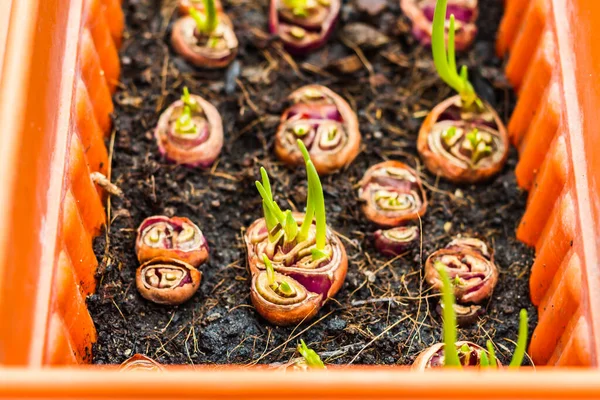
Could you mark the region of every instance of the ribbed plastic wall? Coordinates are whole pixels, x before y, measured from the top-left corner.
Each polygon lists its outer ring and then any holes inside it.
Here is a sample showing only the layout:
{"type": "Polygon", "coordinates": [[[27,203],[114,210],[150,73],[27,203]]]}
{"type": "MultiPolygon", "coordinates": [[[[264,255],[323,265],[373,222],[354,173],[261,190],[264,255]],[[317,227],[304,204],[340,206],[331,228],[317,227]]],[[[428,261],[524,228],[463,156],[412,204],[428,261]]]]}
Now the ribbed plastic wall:
{"type": "Polygon", "coordinates": [[[78,76],[74,85],[74,99],[67,157],[64,190],[60,215],[60,229],[58,241],[58,256],[55,261],[50,305],[43,363],[49,365],[83,363],[91,361],[91,345],[96,339],[95,327],[86,307],[85,297],[94,292],[96,285],[94,276],[98,263],[92,248],[92,238],[99,233],[105,221],[102,190],[94,185],[90,177],[91,172],[100,172],[107,175],[108,153],[104,143],[111,130],[111,114],[113,110],[111,95],[118,83],[120,68],[117,48],[120,44],[124,23],[123,14],[119,0],[85,0],[83,14],[85,16],[78,48],[77,64],[78,76]]]}
{"type": "MultiPolygon", "coordinates": [[[[105,144],[111,133],[112,94],[118,85],[119,67],[118,51],[125,23],[120,0],[0,0],[0,28],[0,119],[6,134],[0,135],[0,221],[0,322],[0,364],[11,366],[67,365],[90,362],[96,332],[84,300],[96,287],[94,275],[98,265],[91,243],[105,222],[104,195],[91,181],[90,172],[108,173],[108,152],[105,144]]],[[[600,331],[600,199],[600,160],[595,151],[600,145],[595,112],[600,102],[600,47],[592,35],[600,25],[600,3],[590,0],[506,0],[506,10],[497,41],[499,55],[507,54],[506,75],[518,93],[518,101],[508,126],[511,139],[521,155],[516,170],[518,184],[529,192],[528,206],[516,236],[537,250],[530,283],[532,300],[539,310],[539,324],[533,333],[529,353],[537,365],[577,366],[597,366],[600,358],[600,340],[593,334],[600,331]]],[[[384,389],[393,394],[414,382],[414,390],[435,390],[427,379],[383,369],[366,369],[369,379],[385,379],[384,389]]],[[[58,378],[47,370],[33,375],[30,369],[0,373],[0,385],[9,376],[16,393],[25,393],[30,387],[22,382],[44,382],[36,387],[45,395],[58,378]]],[[[78,374],[62,376],[60,390],[87,390],[89,382],[96,382],[93,391],[121,390],[106,383],[102,371],[81,369],[78,374]],[[74,376],[79,377],[79,386],[72,386],[74,376]]],[[[505,378],[539,394],[554,383],[569,392],[572,379],[579,379],[578,372],[570,375],[534,375],[530,378],[505,378]]],[[[279,394],[271,389],[270,378],[259,374],[244,382],[256,393],[279,394]]],[[[334,382],[327,378],[329,391],[352,387],[353,371],[338,371],[334,382]]],[[[494,384],[498,394],[507,386],[501,374],[476,375],[480,385],[494,384]]],[[[244,373],[233,370],[213,382],[215,391],[235,389],[220,383],[244,378],[244,373]]],[[[131,381],[130,392],[156,382],[147,376],[144,385],[131,381]]],[[[578,385],[585,393],[585,386],[600,382],[581,378],[578,385]]],[[[210,383],[193,379],[187,382],[203,389],[210,383]]],[[[311,374],[301,379],[317,382],[321,375],[311,374]]],[[[171,391],[171,385],[155,387],[171,391]]]]}
{"type": "Polygon", "coordinates": [[[580,161],[571,154],[561,67],[551,0],[508,0],[497,43],[498,55],[510,54],[506,66],[506,76],[518,94],[518,101],[508,126],[510,138],[520,155],[516,175],[519,186],[529,191],[527,208],[517,231],[517,238],[536,249],[536,258],[532,268],[530,284],[531,298],[539,312],[539,323],[533,334],[529,352],[536,365],[587,366],[594,364],[590,320],[585,287],[582,283],[583,238],[577,212],[577,200],[573,164],[580,161]]]}

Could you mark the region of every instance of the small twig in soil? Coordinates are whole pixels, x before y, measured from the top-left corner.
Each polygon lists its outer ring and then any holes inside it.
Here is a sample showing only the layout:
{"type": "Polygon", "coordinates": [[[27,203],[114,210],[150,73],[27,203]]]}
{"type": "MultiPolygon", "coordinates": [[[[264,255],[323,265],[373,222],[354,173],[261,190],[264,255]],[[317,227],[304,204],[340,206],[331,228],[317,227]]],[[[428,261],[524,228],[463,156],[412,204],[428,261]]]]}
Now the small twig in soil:
{"type": "Polygon", "coordinates": [[[374,298],[363,300],[354,300],[351,302],[351,306],[358,306],[368,304],[380,303],[385,302],[401,302],[402,300],[415,301],[422,299],[432,298],[439,297],[439,293],[434,295],[431,295],[419,297],[405,296],[396,296],[388,297],[374,298]]]}
{"type": "MultiPolygon", "coordinates": [[[[164,347],[164,346],[168,344],[174,339],[180,335],[186,327],[187,326],[184,326],[170,338],[163,344],[159,339],[159,343],[161,343],[161,346],[155,351],[154,356],[156,356],[160,350],[161,351],[162,351],[168,354],[169,354],[164,347]]],[[[158,338],[155,334],[154,336],[155,336],[158,338]]]]}
{"type": "Polygon", "coordinates": [[[127,323],[127,319],[126,318],[120,309],[117,304],[114,300],[115,299],[111,299],[112,302],[121,316],[122,316],[123,320],[127,323]]]}
{"type": "Polygon", "coordinates": [[[153,202],[156,203],[157,201],[155,185],[155,179],[154,175],[151,175],[152,193],[153,202]]]}
{"type": "MultiPolygon", "coordinates": [[[[280,353],[280,357],[282,355],[287,347],[287,343],[292,340],[290,339],[294,333],[303,322],[305,321],[306,317],[296,325],[293,329],[288,336],[288,339],[283,343],[283,347],[280,353]]],[[[313,309],[314,311],[314,308],[313,309]]]]}
{"type": "Polygon", "coordinates": [[[160,333],[164,333],[167,329],[168,327],[171,323],[176,313],[177,312],[173,312],[170,319],[169,320],[165,327],[160,330],[160,333]]]}
{"type": "MultiPolygon", "coordinates": [[[[227,360],[229,361],[230,358],[233,353],[239,348],[249,339],[254,339],[254,344],[258,338],[259,337],[253,336],[245,336],[247,337],[243,337],[239,344],[238,344],[232,349],[227,351],[227,360]]],[[[253,352],[254,350],[254,345],[253,347],[253,352]]]]}
{"type": "Polygon", "coordinates": [[[348,365],[354,363],[354,362],[366,348],[367,348],[380,338],[396,326],[410,317],[409,315],[406,316],[400,319],[381,332],[380,334],[376,336],[360,350],[348,364],[348,365]]]}
{"type": "Polygon", "coordinates": [[[119,187],[112,183],[110,181],[105,175],[101,173],[96,171],[91,173],[90,177],[93,183],[99,186],[111,195],[118,196],[116,197],[120,197],[124,194],[119,187]]]}
{"type": "Polygon", "coordinates": [[[242,81],[238,78],[236,78],[236,82],[241,89],[245,100],[246,100],[246,102],[256,115],[261,116],[264,114],[256,105],[252,100],[245,86],[242,81]]]}
{"type": "Polygon", "coordinates": [[[266,353],[260,356],[258,359],[254,360],[246,365],[255,365],[263,359],[279,349],[280,348],[287,345],[288,343],[301,335],[312,328],[320,322],[330,316],[336,310],[332,310],[314,322],[306,328],[301,331],[292,337],[288,337],[288,338],[285,342],[266,353]]]}
{"type": "Polygon", "coordinates": [[[273,47],[280,55],[291,67],[295,73],[300,79],[304,80],[306,79],[291,56],[285,51],[280,43],[275,43],[274,42],[273,47]]]}
{"type": "Polygon", "coordinates": [[[192,325],[184,342],[184,346],[186,351],[186,353],[188,360],[194,369],[195,369],[195,366],[190,354],[188,344],[189,339],[192,334],[193,326],[194,325],[192,325]]]}
{"type": "Polygon", "coordinates": [[[264,350],[262,354],[261,353],[261,357],[265,354],[268,349],[268,348],[272,333],[272,329],[269,327],[267,327],[267,329],[268,333],[264,350]]]}
{"type": "Polygon", "coordinates": [[[340,347],[339,349],[332,351],[328,351],[319,353],[319,355],[323,358],[327,358],[327,361],[331,361],[332,358],[337,358],[346,354],[356,349],[360,348],[360,346],[364,346],[364,342],[360,342],[356,343],[340,347]]]}
{"type": "Polygon", "coordinates": [[[372,92],[376,93],[375,86],[374,88],[373,81],[374,71],[372,66],[360,48],[360,47],[348,40],[342,36],[340,36],[340,40],[348,47],[352,49],[357,55],[367,70],[370,77],[369,81],[372,92]]]}
{"type": "Polygon", "coordinates": [[[155,111],[158,114],[164,105],[164,101],[168,92],[166,87],[167,85],[168,70],[169,60],[169,55],[168,48],[164,47],[165,53],[166,53],[163,59],[163,65],[161,71],[161,89],[160,96],[156,104],[155,111]]]}
{"type": "Polygon", "coordinates": [[[329,79],[333,79],[336,77],[335,76],[331,74],[317,66],[309,63],[307,62],[303,62],[300,67],[305,70],[311,72],[315,74],[320,75],[329,79]]]}
{"type": "Polygon", "coordinates": [[[452,193],[449,191],[445,191],[441,189],[437,188],[437,180],[435,186],[430,185],[430,184],[423,180],[422,182],[424,186],[433,192],[442,194],[448,196],[452,201],[456,200],[456,196],[452,193]]]}
{"type": "Polygon", "coordinates": [[[335,234],[346,241],[346,242],[352,246],[356,249],[359,247],[354,241],[348,238],[339,232],[338,231],[334,231],[335,234]]]}

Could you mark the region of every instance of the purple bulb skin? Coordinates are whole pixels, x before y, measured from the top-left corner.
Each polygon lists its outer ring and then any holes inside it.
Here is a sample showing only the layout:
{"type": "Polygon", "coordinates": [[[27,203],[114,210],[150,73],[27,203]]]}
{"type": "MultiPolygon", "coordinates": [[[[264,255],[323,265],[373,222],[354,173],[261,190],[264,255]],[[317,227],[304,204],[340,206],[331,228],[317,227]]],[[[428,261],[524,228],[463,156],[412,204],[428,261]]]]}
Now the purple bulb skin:
{"type": "Polygon", "coordinates": [[[375,246],[383,255],[392,256],[397,256],[413,248],[417,243],[420,236],[420,231],[418,227],[414,226],[402,226],[384,230],[379,230],[374,233],[374,238],[375,246]]]}

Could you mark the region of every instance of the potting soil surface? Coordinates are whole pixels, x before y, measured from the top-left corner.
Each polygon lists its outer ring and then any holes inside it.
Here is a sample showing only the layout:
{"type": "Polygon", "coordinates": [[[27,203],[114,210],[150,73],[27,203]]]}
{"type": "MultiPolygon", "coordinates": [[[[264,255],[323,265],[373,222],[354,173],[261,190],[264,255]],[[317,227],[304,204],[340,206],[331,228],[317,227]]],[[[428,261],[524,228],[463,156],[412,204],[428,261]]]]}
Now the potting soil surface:
{"type": "MultiPolygon", "coordinates": [[[[418,130],[428,109],[454,93],[436,75],[429,50],[420,46],[410,34],[410,22],[402,15],[397,0],[390,0],[373,16],[358,3],[375,5],[382,0],[344,2],[336,32],[324,48],[305,58],[291,58],[267,32],[268,1],[224,0],[225,11],[232,17],[241,48],[235,62],[225,70],[210,71],[195,69],[174,53],[169,43],[170,27],[177,15],[176,1],[129,0],[122,3],[126,14],[126,34],[120,54],[122,65],[121,85],[115,94],[114,147],[112,154],[112,181],[124,191],[124,197],[111,199],[108,231],[94,241],[99,264],[97,292],[88,298],[88,306],[98,332],[98,339],[92,349],[94,364],[120,363],[137,352],[166,364],[233,364],[279,363],[294,358],[296,344],[302,338],[330,364],[410,364],[421,350],[441,340],[441,318],[437,311],[438,298],[422,279],[425,257],[459,235],[484,237],[493,247],[501,278],[478,324],[459,330],[458,338],[482,344],[493,338],[500,359],[507,363],[517,338],[519,309],[528,309],[531,333],[538,317],[529,299],[529,276],[534,251],[515,239],[515,232],[526,203],[526,194],[516,186],[514,171],[518,153],[512,148],[505,168],[489,182],[477,185],[456,185],[435,177],[424,168],[415,148],[418,130]],[[348,100],[358,114],[363,141],[360,154],[347,170],[322,178],[329,225],[341,234],[350,260],[347,277],[342,289],[312,320],[297,327],[279,328],[264,321],[251,306],[242,231],[262,214],[260,198],[254,185],[262,165],[268,170],[278,204],[302,210],[306,195],[305,168],[286,169],[273,154],[274,134],[289,93],[300,86],[316,82],[327,86],[348,100]],[[144,218],[156,214],[187,216],[200,226],[210,245],[210,260],[200,268],[204,275],[199,291],[190,301],[177,307],[160,306],[143,299],[136,289],[135,272],[139,265],[134,249],[137,227],[144,218]],[[368,166],[390,159],[402,161],[418,169],[426,186],[430,206],[422,220],[423,238],[421,245],[396,260],[380,255],[373,246],[372,233],[379,228],[368,222],[360,211],[356,186],[368,166]],[[208,171],[170,164],[159,155],[152,131],[161,112],[180,96],[184,86],[216,105],[224,120],[225,144],[218,162],[208,171]]],[[[514,96],[502,72],[502,61],[494,55],[494,40],[503,9],[502,0],[480,0],[479,34],[471,49],[458,60],[469,66],[470,78],[480,96],[495,106],[506,123],[514,105],[514,96]]]]}

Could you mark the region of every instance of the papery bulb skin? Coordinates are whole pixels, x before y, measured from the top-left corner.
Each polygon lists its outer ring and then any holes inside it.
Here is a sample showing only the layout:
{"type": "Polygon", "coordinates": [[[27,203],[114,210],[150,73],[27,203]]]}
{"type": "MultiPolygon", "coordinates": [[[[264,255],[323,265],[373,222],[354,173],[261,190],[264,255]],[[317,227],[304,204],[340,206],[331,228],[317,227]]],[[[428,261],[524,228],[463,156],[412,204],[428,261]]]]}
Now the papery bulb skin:
{"type": "Polygon", "coordinates": [[[206,69],[218,69],[227,67],[235,58],[237,54],[239,45],[238,40],[233,29],[233,24],[227,15],[218,11],[218,24],[214,31],[210,34],[200,34],[197,29],[196,21],[190,16],[185,16],[180,18],[174,23],[171,34],[171,43],[176,53],[182,56],[186,61],[195,66],[206,69]]]}
{"type": "MultiPolygon", "coordinates": [[[[327,228],[325,251],[329,254],[327,258],[314,261],[311,255],[311,250],[315,248],[315,236],[316,228],[314,223],[310,226],[309,235],[305,242],[296,243],[290,248],[285,248],[279,244],[273,245],[269,240],[265,220],[262,218],[255,221],[247,230],[244,236],[244,240],[246,244],[248,264],[252,277],[251,295],[254,303],[263,302],[268,303],[272,306],[261,305],[256,307],[263,317],[273,323],[287,325],[303,321],[307,321],[312,318],[326,301],[337,293],[343,284],[347,273],[348,263],[345,249],[339,238],[331,230],[327,228]],[[307,301],[312,306],[303,308],[302,312],[298,312],[287,317],[279,316],[274,310],[281,307],[280,301],[274,302],[263,290],[262,294],[257,289],[266,269],[263,259],[264,254],[269,258],[277,275],[286,277],[293,285],[298,284],[302,289],[297,293],[306,293],[307,301]],[[261,311],[261,308],[270,312],[261,311]],[[313,308],[313,303],[318,306],[313,308]]],[[[293,217],[299,226],[303,223],[304,213],[293,213],[293,217]]]]}
{"type": "Polygon", "coordinates": [[[361,140],[357,116],[346,101],[341,97],[326,87],[318,85],[308,85],[294,91],[288,98],[292,104],[282,115],[276,135],[275,150],[277,157],[290,167],[295,167],[305,164],[296,142],[300,138],[308,150],[312,160],[319,175],[331,174],[349,165],[358,154],[361,140]]]}
{"type": "MultiPolygon", "coordinates": [[[[448,0],[446,20],[448,20],[450,15],[455,15],[455,47],[457,51],[463,51],[470,47],[477,34],[477,28],[476,21],[479,13],[478,0],[448,0]]],[[[400,5],[403,12],[412,22],[412,32],[416,39],[424,46],[431,46],[432,24],[436,0],[400,0],[400,5]]],[[[448,35],[446,26],[446,39],[448,35]]]]}
{"type": "Polygon", "coordinates": [[[207,242],[201,231],[196,224],[187,218],[177,217],[168,217],[159,215],[146,218],[140,225],[137,232],[136,247],[136,251],[140,264],[158,257],[174,258],[180,260],[197,267],[206,262],[209,256],[209,250],[207,242]]]}
{"type": "Polygon", "coordinates": [[[486,242],[480,239],[471,237],[459,237],[452,240],[445,248],[453,250],[468,249],[474,251],[478,253],[482,256],[490,261],[494,261],[494,256],[493,249],[490,248],[486,242]]]}
{"type": "Polygon", "coordinates": [[[269,23],[269,29],[271,33],[280,37],[286,50],[293,55],[305,55],[323,46],[332,34],[340,12],[341,4],[341,0],[307,0],[308,6],[302,16],[298,15],[292,10],[286,6],[283,0],[270,0],[269,23]]]}
{"type": "Polygon", "coordinates": [[[403,226],[394,228],[386,230],[379,230],[374,233],[374,240],[376,248],[384,255],[393,256],[399,255],[411,249],[418,243],[420,236],[420,231],[418,227],[414,226],[403,226]]]}
{"type": "MultiPolygon", "coordinates": [[[[444,343],[438,343],[421,352],[414,361],[411,368],[416,371],[424,371],[428,369],[444,367],[444,343]]],[[[474,343],[466,341],[460,341],[455,344],[459,354],[459,358],[462,366],[467,367],[472,367],[477,368],[481,366],[481,354],[484,353],[488,354],[487,350],[480,346],[474,343]],[[469,351],[464,353],[462,349],[468,347],[469,351]]],[[[498,365],[501,366],[501,365],[498,361],[498,365]]]]}
{"type": "MultiPolygon", "coordinates": [[[[455,313],[457,324],[461,327],[466,327],[471,325],[477,322],[481,316],[486,312],[480,305],[466,305],[454,304],[453,306],[455,313]]],[[[443,305],[440,301],[436,308],[440,316],[443,315],[443,305]]]]}
{"type": "Polygon", "coordinates": [[[138,290],[143,297],[157,304],[172,305],[177,305],[183,303],[191,298],[199,288],[202,276],[202,273],[189,264],[179,260],[163,257],[159,257],[151,260],[141,265],[136,272],[136,283],[138,290]]]}
{"type": "Polygon", "coordinates": [[[193,167],[209,168],[220,155],[223,144],[223,129],[221,116],[215,107],[200,96],[190,95],[191,99],[198,105],[197,109],[191,112],[191,124],[193,128],[191,132],[187,133],[178,130],[177,122],[186,108],[183,101],[179,100],[170,105],[161,115],[155,130],[155,137],[160,153],[172,162],[193,167]]]}
{"type": "Polygon", "coordinates": [[[409,221],[417,220],[425,214],[427,207],[427,198],[420,179],[415,171],[403,163],[396,161],[387,161],[375,165],[368,169],[360,183],[359,196],[362,203],[362,211],[369,220],[381,226],[388,227],[395,227],[409,221]]]}
{"type": "Polygon", "coordinates": [[[130,371],[143,371],[160,372],[164,371],[163,366],[154,360],[144,355],[140,354],[136,354],[131,357],[121,364],[119,371],[123,372],[130,371]]]}
{"type": "Polygon", "coordinates": [[[305,372],[310,370],[310,368],[307,364],[304,358],[300,357],[293,359],[289,362],[279,367],[278,370],[287,372],[291,371],[292,372],[305,372]]]}
{"type": "MultiPolygon", "coordinates": [[[[477,239],[470,238],[467,243],[451,242],[448,247],[436,251],[427,258],[425,266],[425,280],[436,291],[441,292],[443,285],[437,268],[445,268],[452,284],[457,304],[461,305],[478,304],[490,297],[498,280],[498,270],[491,256],[487,259],[479,249],[487,249],[487,245],[477,239]],[[476,245],[478,240],[481,244],[476,245]]],[[[491,254],[488,249],[487,254],[491,254]]]]}
{"type": "MultiPolygon", "coordinates": [[[[178,0],[178,8],[180,15],[185,16],[189,14],[189,8],[192,7],[201,12],[204,12],[205,8],[203,0],[178,0]]],[[[215,8],[218,13],[223,13],[223,8],[220,0],[215,0],[215,8]]]]}
{"type": "Polygon", "coordinates": [[[489,104],[482,102],[482,109],[465,112],[461,107],[462,99],[458,95],[450,98],[437,105],[428,115],[421,126],[417,142],[417,149],[426,167],[432,174],[441,176],[455,183],[476,183],[488,180],[499,172],[504,166],[508,157],[509,143],[506,129],[497,113],[489,104]]]}

